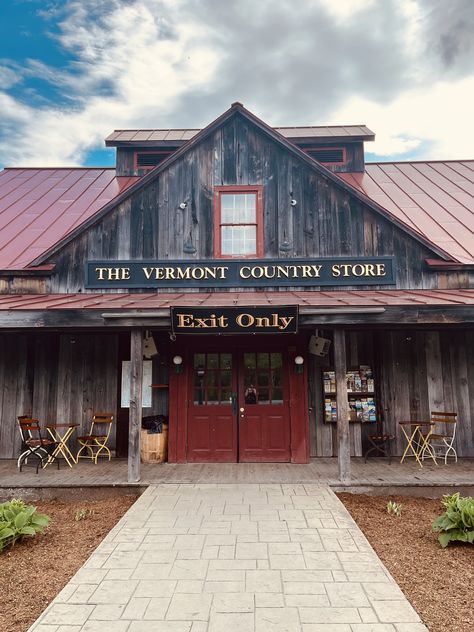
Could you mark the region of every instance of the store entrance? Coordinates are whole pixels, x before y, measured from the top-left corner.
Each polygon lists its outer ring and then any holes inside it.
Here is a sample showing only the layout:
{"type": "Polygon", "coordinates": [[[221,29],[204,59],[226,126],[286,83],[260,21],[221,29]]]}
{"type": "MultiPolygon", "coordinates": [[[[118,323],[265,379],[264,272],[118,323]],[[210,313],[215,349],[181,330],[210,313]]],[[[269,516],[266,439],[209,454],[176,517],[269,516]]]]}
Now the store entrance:
{"type": "Polygon", "coordinates": [[[191,355],[191,369],[193,373],[189,380],[187,438],[187,462],[290,462],[290,419],[288,374],[283,352],[261,348],[257,350],[238,349],[222,345],[220,351],[196,350],[191,355]]]}

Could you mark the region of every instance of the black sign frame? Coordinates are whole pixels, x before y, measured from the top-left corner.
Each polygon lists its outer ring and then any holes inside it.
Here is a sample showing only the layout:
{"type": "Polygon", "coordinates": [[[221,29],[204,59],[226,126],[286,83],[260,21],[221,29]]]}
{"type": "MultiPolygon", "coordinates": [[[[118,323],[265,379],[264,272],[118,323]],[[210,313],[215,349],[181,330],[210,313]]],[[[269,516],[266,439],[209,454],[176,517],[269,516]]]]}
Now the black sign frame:
{"type": "Polygon", "coordinates": [[[264,259],[160,260],[93,260],[85,263],[85,289],[130,289],[215,288],[309,286],[396,285],[395,256],[371,257],[353,257],[264,259]],[[376,274],[383,270],[384,274],[376,274]]]}
{"type": "Polygon", "coordinates": [[[283,306],[259,306],[219,307],[172,306],[170,309],[171,329],[173,335],[203,335],[282,334],[297,334],[299,329],[299,305],[283,306]]]}

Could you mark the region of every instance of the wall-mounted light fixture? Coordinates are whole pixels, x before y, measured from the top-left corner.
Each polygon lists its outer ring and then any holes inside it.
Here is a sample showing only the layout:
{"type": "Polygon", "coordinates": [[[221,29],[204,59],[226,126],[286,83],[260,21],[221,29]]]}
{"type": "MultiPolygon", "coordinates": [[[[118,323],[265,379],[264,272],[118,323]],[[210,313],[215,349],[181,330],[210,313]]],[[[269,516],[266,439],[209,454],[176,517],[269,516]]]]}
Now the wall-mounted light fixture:
{"type": "Polygon", "coordinates": [[[183,252],[187,254],[195,254],[197,251],[196,247],[193,244],[191,240],[185,242],[183,248],[183,252]]]}
{"type": "Polygon", "coordinates": [[[291,206],[296,206],[297,204],[297,200],[293,198],[290,201],[291,206]]]}
{"type": "Polygon", "coordinates": [[[291,245],[288,240],[285,240],[280,244],[279,249],[282,252],[287,252],[291,251],[292,248],[291,245]]]}
{"type": "Polygon", "coordinates": [[[183,360],[182,356],[178,355],[173,356],[173,361],[175,372],[176,373],[178,374],[182,372],[182,366],[183,360]]]}
{"type": "Polygon", "coordinates": [[[304,367],[304,358],[299,355],[294,358],[295,367],[295,371],[298,375],[299,374],[303,373],[304,367]]]}
{"type": "Polygon", "coordinates": [[[186,209],[187,205],[187,202],[182,202],[179,204],[179,208],[182,210],[186,209]]]}

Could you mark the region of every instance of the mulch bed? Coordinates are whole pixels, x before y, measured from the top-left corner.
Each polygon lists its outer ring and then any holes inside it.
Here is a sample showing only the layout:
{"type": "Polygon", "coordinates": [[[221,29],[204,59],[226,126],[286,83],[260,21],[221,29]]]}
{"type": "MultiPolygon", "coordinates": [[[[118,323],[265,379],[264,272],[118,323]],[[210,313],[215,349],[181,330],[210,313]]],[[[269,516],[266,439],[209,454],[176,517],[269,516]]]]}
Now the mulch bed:
{"type": "Polygon", "coordinates": [[[378,497],[340,493],[339,497],[420,616],[430,632],[466,632],[474,630],[473,592],[474,588],[474,545],[452,544],[442,550],[437,540],[437,535],[431,531],[431,521],[443,512],[439,500],[405,497],[378,497]],[[402,504],[402,516],[398,517],[388,515],[386,510],[387,500],[394,500],[402,504]]]}
{"type": "Polygon", "coordinates": [[[119,496],[112,494],[110,498],[101,500],[43,501],[28,503],[36,506],[39,512],[48,514],[52,521],[44,535],[38,535],[34,538],[28,538],[14,547],[0,554],[1,614],[0,628],[2,632],[25,632],[38,617],[80,567],[136,499],[131,496],[119,496]],[[82,509],[91,510],[84,520],[75,521],[76,512],[82,509]]]}
{"type": "MultiPolygon", "coordinates": [[[[431,530],[431,521],[443,511],[438,500],[402,497],[375,497],[342,493],[338,495],[419,614],[431,632],[469,632],[474,629],[474,612],[472,604],[472,593],[474,586],[474,546],[452,545],[443,550],[431,530]],[[402,503],[402,516],[398,518],[387,515],[386,506],[389,499],[402,503]]],[[[134,501],[134,497],[117,496],[112,492],[110,497],[99,501],[43,501],[35,503],[39,511],[51,516],[51,523],[45,535],[26,540],[0,555],[1,609],[1,632],[25,632],[80,567],[134,501]],[[92,511],[85,519],[76,521],[74,516],[80,508],[92,511]]]]}

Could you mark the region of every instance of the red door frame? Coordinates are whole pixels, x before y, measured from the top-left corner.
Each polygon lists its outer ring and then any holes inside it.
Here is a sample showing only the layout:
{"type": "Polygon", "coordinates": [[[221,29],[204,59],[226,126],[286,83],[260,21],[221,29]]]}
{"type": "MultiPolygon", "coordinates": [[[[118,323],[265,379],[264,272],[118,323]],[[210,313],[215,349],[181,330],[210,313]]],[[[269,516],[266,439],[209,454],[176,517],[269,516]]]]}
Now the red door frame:
{"type": "Polygon", "coordinates": [[[177,342],[170,346],[169,415],[169,439],[168,454],[169,462],[186,463],[188,411],[190,386],[189,380],[193,379],[192,354],[201,350],[204,343],[208,351],[224,351],[228,340],[228,347],[236,347],[244,350],[246,342],[251,350],[264,347],[266,351],[282,352],[288,367],[290,424],[290,447],[292,463],[307,463],[309,459],[309,424],[307,390],[307,335],[274,335],[270,334],[265,336],[236,336],[208,337],[179,336],[177,342]],[[301,355],[305,360],[302,373],[295,373],[294,357],[301,355]],[[176,355],[183,357],[182,373],[176,373],[172,359],[176,355]]]}

